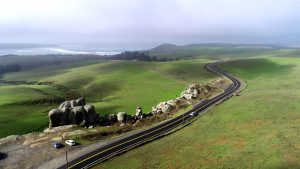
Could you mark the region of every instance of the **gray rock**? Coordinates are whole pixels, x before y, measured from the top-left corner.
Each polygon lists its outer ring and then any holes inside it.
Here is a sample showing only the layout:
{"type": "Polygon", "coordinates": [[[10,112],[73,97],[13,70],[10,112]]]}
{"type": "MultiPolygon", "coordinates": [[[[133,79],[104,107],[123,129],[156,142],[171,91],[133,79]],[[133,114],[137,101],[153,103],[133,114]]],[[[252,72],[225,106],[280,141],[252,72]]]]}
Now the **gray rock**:
{"type": "Polygon", "coordinates": [[[85,98],[81,98],[76,100],[77,104],[77,106],[85,106],[86,104],[85,98]]]}
{"type": "Polygon", "coordinates": [[[191,93],[184,93],[180,96],[182,96],[182,98],[189,99],[193,99],[193,94],[191,93]]]}
{"type": "Polygon", "coordinates": [[[181,93],[181,97],[185,99],[194,99],[198,98],[199,95],[202,90],[203,90],[201,85],[197,84],[192,84],[190,85],[181,93]]]}
{"type": "Polygon", "coordinates": [[[143,118],[143,114],[142,109],[141,107],[137,107],[135,117],[138,119],[142,119],[143,118]]]}
{"type": "Polygon", "coordinates": [[[66,125],[70,124],[74,124],[82,126],[97,125],[97,124],[99,120],[99,115],[95,110],[94,106],[92,105],[86,105],[85,98],[81,98],[76,100],[66,101],[61,104],[58,109],[53,109],[48,113],[49,121],[49,128],[66,125]]]}
{"type": "Polygon", "coordinates": [[[75,100],[71,100],[70,103],[71,108],[73,108],[77,106],[78,106],[77,103],[77,101],[75,100]]]}
{"type": "Polygon", "coordinates": [[[77,106],[73,108],[69,114],[69,120],[70,124],[75,124],[79,125],[79,124],[83,125],[81,123],[84,121],[86,121],[86,114],[87,114],[83,106],[77,106]]]}
{"type": "Polygon", "coordinates": [[[167,101],[167,105],[168,104],[172,106],[175,107],[180,104],[180,100],[178,99],[175,99],[167,101]]]}
{"type": "Polygon", "coordinates": [[[152,111],[150,112],[154,115],[157,115],[162,113],[161,109],[155,108],[157,107],[152,107],[152,111]]]}
{"type": "Polygon", "coordinates": [[[86,105],[85,98],[79,98],[81,99],[67,101],[63,102],[59,107],[59,109],[62,108],[66,107],[71,108],[73,108],[79,106],[84,106],[86,105]]]}
{"type": "Polygon", "coordinates": [[[171,105],[167,104],[165,104],[165,105],[161,107],[161,110],[164,114],[165,113],[169,112],[173,110],[173,107],[171,105]]]}
{"type": "MultiPolygon", "coordinates": [[[[152,114],[155,115],[163,113],[166,113],[171,111],[176,107],[171,105],[172,104],[168,104],[168,102],[162,102],[160,103],[156,106],[152,108],[152,114]]],[[[176,103],[175,99],[174,101],[169,101],[173,104],[177,104],[176,103]]]]}
{"type": "Polygon", "coordinates": [[[65,108],[55,109],[50,110],[49,114],[48,112],[48,117],[50,122],[49,123],[49,128],[55,127],[63,125],[67,125],[69,122],[69,118],[68,118],[70,111],[70,109],[66,107],[65,108]]]}
{"type": "Polygon", "coordinates": [[[96,111],[94,106],[92,105],[85,105],[84,108],[87,114],[87,119],[86,117],[88,124],[89,125],[94,124],[98,124],[97,123],[99,119],[99,115],[96,111]]]}
{"type": "Polygon", "coordinates": [[[71,102],[70,101],[66,101],[62,103],[58,108],[58,109],[67,108],[71,108],[71,102]]]}
{"type": "Polygon", "coordinates": [[[109,115],[108,116],[108,121],[112,123],[117,121],[117,116],[115,114],[111,114],[109,115]]]}
{"type": "Polygon", "coordinates": [[[121,123],[125,123],[126,117],[127,114],[124,112],[119,112],[117,115],[117,120],[121,123]]]}

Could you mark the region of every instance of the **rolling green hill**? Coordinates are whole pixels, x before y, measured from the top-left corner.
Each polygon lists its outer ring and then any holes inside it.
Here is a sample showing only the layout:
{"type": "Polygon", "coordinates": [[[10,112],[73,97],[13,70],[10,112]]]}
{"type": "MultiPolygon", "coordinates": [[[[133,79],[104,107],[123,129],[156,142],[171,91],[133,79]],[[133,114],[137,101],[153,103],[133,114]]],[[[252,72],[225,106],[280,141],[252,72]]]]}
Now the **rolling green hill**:
{"type": "Polygon", "coordinates": [[[128,168],[132,169],[139,168],[149,169],[162,168],[232,168],[299,168],[300,164],[300,146],[299,141],[300,137],[299,133],[300,129],[299,123],[300,115],[300,88],[299,84],[300,62],[300,58],[285,58],[271,57],[269,58],[259,58],[240,60],[224,63],[222,67],[243,79],[247,82],[247,88],[238,97],[234,97],[212,109],[205,115],[190,125],[170,135],[157,140],[130,151],[93,168],[97,168],[105,169],[128,168]]]}
{"type": "Polygon", "coordinates": [[[48,124],[48,120],[47,115],[49,110],[55,107],[55,103],[57,99],[59,99],[62,94],[61,92],[50,86],[30,85],[5,85],[1,84],[0,87],[0,138],[8,135],[15,134],[21,134],[28,133],[34,131],[39,131],[45,128],[48,124]],[[53,104],[43,104],[43,102],[48,102],[53,104]]]}
{"type": "Polygon", "coordinates": [[[187,84],[194,82],[205,82],[216,78],[216,76],[204,70],[204,66],[210,60],[191,60],[193,61],[160,62],[114,61],[91,61],[66,65],[50,66],[12,73],[8,73],[1,79],[7,82],[16,81],[39,82],[52,82],[59,85],[30,85],[25,83],[20,85],[4,84],[0,84],[0,138],[12,134],[21,134],[33,131],[40,131],[48,125],[48,119],[47,114],[50,109],[58,106],[60,99],[68,99],[76,97],[85,97],[88,103],[96,105],[96,109],[101,115],[123,111],[133,115],[137,106],[141,106],[145,112],[150,111],[151,107],[162,101],[177,97],[187,84]],[[63,86],[63,91],[60,87],[63,86]]]}
{"type": "Polygon", "coordinates": [[[300,64],[300,51],[296,49],[261,48],[245,47],[240,48],[223,46],[216,47],[205,46],[201,48],[190,45],[189,49],[198,48],[194,50],[186,50],[174,45],[165,45],[155,50],[163,57],[182,57],[190,51],[196,52],[195,56],[186,58],[201,58],[203,59],[184,60],[169,62],[108,61],[88,61],[52,66],[46,66],[19,72],[5,74],[0,83],[0,137],[15,134],[22,134],[34,131],[42,131],[48,124],[47,112],[52,108],[56,108],[62,100],[79,97],[86,97],[88,103],[95,105],[97,110],[101,115],[123,111],[133,114],[137,106],[141,106],[146,113],[152,106],[158,103],[178,96],[187,84],[194,82],[206,82],[216,78],[215,75],[204,70],[204,65],[213,61],[202,58],[224,59],[229,58],[234,60],[220,65],[225,69],[246,81],[247,87],[239,97],[234,97],[212,109],[204,116],[187,127],[170,135],[135,149],[95,167],[96,168],[182,168],[299,168],[300,164],[299,126],[300,94],[299,80],[300,64]],[[36,82],[32,84],[23,82],[17,86],[14,81],[36,82]],[[54,83],[49,85],[38,84],[37,82],[49,82],[54,83]],[[166,48],[173,48],[171,52],[166,48]]]}
{"type": "Polygon", "coordinates": [[[148,50],[150,56],[155,56],[159,58],[191,59],[198,58],[211,59],[215,60],[219,59],[223,60],[228,59],[240,59],[254,57],[263,57],[270,56],[283,57],[287,56],[292,57],[300,57],[300,49],[294,48],[288,48],[281,46],[253,44],[217,44],[211,43],[213,44],[193,44],[181,46],[177,46],[172,44],[163,44],[156,47],[152,49],[148,50]]]}

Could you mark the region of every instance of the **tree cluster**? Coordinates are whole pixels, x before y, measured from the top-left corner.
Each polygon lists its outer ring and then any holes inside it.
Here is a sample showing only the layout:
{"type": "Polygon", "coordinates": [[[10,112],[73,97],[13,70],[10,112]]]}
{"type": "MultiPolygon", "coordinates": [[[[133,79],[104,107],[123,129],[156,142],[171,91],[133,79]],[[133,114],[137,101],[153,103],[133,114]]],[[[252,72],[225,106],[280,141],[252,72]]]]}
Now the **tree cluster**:
{"type": "Polygon", "coordinates": [[[147,52],[139,52],[135,51],[131,52],[129,51],[125,51],[120,54],[114,55],[110,57],[113,60],[130,60],[147,61],[152,61],[152,59],[147,52]]]}
{"type": "Polygon", "coordinates": [[[134,51],[126,51],[116,55],[110,56],[111,61],[112,60],[129,60],[146,61],[163,62],[178,60],[177,58],[160,58],[155,56],[151,56],[150,57],[149,52],[145,51],[144,52],[134,51]]]}

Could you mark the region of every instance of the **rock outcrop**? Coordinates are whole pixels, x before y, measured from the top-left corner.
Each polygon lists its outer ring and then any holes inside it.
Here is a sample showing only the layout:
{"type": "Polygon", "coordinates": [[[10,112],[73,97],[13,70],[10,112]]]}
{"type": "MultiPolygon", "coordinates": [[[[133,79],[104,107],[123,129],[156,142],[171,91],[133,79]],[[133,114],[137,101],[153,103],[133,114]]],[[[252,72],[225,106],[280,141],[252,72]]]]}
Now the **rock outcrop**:
{"type": "Polygon", "coordinates": [[[193,99],[197,99],[208,94],[212,89],[212,87],[208,85],[194,84],[189,85],[181,94],[181,97],[185,99],[189,99],[189,100],[193,99]]]}
{"type": "Polygon", "coordinates": [[[156,106],[152,107],[152,111],[151,111],[153,115],[155,115],[169,112],[173,110],[180,104],[180,100],[178,99],[174,99],[170,100],[166,102],[162,102],[160,103],[156,106]]]}
{"type": "Polygon", "coordinates": [[[99,119],[99,115],[95,110],[94,106],[92,105],[86,105],[85,99],[81,98],[76,100],[66,101],[61,104],[58,109],[53,109],[48,113],[49,121],[49,128],[66,125],[74,124],[82,126],[88,126],[95,125],[98,123],[99,119]]]}
{"type": "Polygon", "coordinates": [[[124,112],[121,112],[117,113],[117,120],[122,124],[120,125],[124,125],[126,122],[126,118],[127,114],[124,112]]]}
{"type": "Polygon", "coordinates": [[[79,98],[81,99],[66,101],[64,102],[58,107],[59,109],[67,107],[69,108],[73,108],[77,106],[85,106],[86,104],[85,98],[79,98]]]}
{"type": "Polygon", "coordinates": [[[69,114],[71,110],[69,109],[71,108],[60,108],[58,109],[54,109],[50,110],[49,114],[48,112],[49,122],[49,128],[70,124],[69,121],[69,114]]]}
{"type": "Polygon", "coordinates": [[[92,105],[85,105],[84,108],[87,114],[87,122],[89,122],[89,126],[91,124],[96,124],[99,118],[99,114],[94,112],[96,112],[96,111],[94,106],[92,105]]]}
{"type": "Polygon", "coordinates": [[[111,114],[107,116],[109,117],[108,118],[109,122],[113,123],[117,121],[118,120],[116,115],[115,114],[111,114]]]}
{"type": "Polygon", "coordinates": [[[185,88],[185,90],[181,93],[181,97],[164,102],[159,103],[159,104],[153,107],[151,113],[154,115],[170,112],[177,108],[178,109],[180,109],[183,105],[184,107],[184,103],[187,103],[187,100],[201,99],[205,99],[211,96],[217,88],[208,84],[204,85],[200,84],[192,84],[185,88]]]}
{"type": "Polygon", "coordinates": [[[138,119],[142,119],[143,118],[143,114],[142,109],[141,107],[137,107],[136,110],[135,118],[138,119]]]}

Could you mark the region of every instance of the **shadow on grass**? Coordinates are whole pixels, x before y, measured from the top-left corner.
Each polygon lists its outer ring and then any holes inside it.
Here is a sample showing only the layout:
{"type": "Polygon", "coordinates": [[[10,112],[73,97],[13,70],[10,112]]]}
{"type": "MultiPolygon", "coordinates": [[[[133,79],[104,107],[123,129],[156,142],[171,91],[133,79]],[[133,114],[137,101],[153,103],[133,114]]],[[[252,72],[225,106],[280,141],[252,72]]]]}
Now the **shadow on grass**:
{"type": "Polygon", "coordinates": [[[165,72],[160,72],[174,77],[178,79],[182,79],[188,81],[193,81],[200,78],[198,77],[200,77],[203,79],[207,79],[215,77],[216,75],[209,72],[205,70],[205,67],[206,63],[191,63],[177,62],[179,63],[174,63],[172,67],[168,68],[165,72]]]}
{"type": "Polygon", "coordinates": [[[122,109],[122,106],[107,106],[103,105],[101,106],[96,106],[96,111],[101,115],[99,116],[103,116],[111,114],[116,114],[118,113],[118,109],[119,111],[121,107],[122,109]]]}
{"type": "Polygon", "coordinates": [[[222,68],[241,77],[241,78],[252,79],[258,76],[274,77],[275,76],[279,74],[286,73],[288,73],[294,69],[292,68],[296,67],[296,65],[290,64],[286,65],[282,65],[271,61],[271,60],[264,58],[257,58],[253,59],[246,59],[231,61],[220,64],[222,68]]]}
{"type": "Polygon", "coordinates": [[[110,96],[117,91],[121,89],[121,88],[120,84],[113,82],[103,82],[99,84],[93,84],[86,89],[85,88],[84,95],[85,97],[90,100],[98,100],[100,101],[109,96],[110,96]]]}

